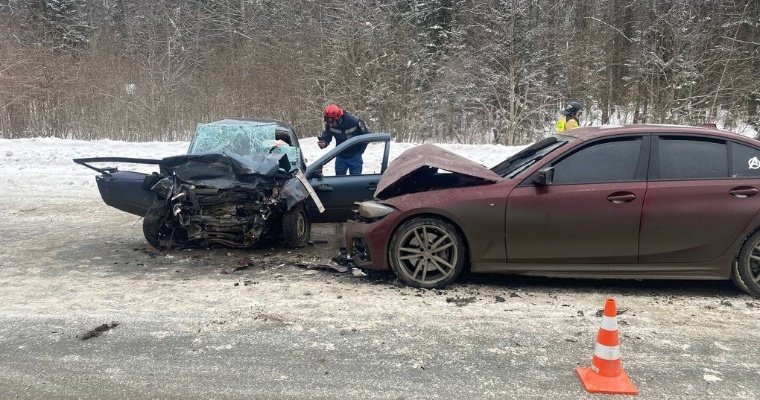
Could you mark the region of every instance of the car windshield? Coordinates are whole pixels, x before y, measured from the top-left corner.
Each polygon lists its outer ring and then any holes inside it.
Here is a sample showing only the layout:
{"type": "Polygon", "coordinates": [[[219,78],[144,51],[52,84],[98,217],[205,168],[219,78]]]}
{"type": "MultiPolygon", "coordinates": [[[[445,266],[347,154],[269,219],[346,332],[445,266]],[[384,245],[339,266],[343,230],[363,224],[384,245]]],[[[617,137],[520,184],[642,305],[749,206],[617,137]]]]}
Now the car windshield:
{"type": "Polygon", "coordinates": [[[292,169],[298,168],[298,161],[300,157],[300,148],[289,146],[285,141],[276,141],[276,124],[239,120],[223,120],[205,124],[198,124],[187,154],[194,155],[213,153],[232,153],[244,156],[248,156],[256,154],[277,153],[283,153],[287,155],[292,169]]]}
{"type": "Polygon", "coordinates": [[[548,154],[567,143],[567,138],[560,135],[556,135],[537,142],[529,146],[505,160],[501,163],[490,169],[504,178],[512,178],[522,171],[548,154]]]}

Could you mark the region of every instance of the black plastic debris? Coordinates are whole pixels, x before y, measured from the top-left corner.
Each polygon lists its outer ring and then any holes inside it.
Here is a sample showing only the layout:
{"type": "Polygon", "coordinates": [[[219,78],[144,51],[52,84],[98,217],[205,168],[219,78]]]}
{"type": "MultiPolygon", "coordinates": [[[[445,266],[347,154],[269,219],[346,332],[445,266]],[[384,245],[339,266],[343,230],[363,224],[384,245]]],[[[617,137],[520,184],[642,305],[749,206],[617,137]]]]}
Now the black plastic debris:
{"type": "Polygon", "coordinates": [[[348,255],[346,247],[341,247],[339,254],[332,258],[331,260],[339,265],[349,267],[355,267],[354,261],[348,255]]]}
{"type": "MultiPolygon", "coordinates": [[[[621,315],[627,312],[629,310],[624,308],[619,308],[617,311],[617,315],[621,315]]],[[[599,308],[595,315],[597,317],[602,317],[603,315],[604,310],[599,308]]]]}
{"type": "Polygon", "coordinates": [[[450,297],[446,298],[446,303],[454,303],[457,307],[462,307],[475,301],[477,297],[468,297],[464,298],[456,297],[450,297]]]}
{"type": "Polygon", "coordinates": [[[305,269],[315,269],[331,271],[341,273],[345,273],[349,271],[349,267],[340,265],[332,264],[305,264],[305,269]]]}
{"type": "Polygon", "coordinates": [[[224,268],[222,269],[221,274],[229,274],[237,272],[243,270],[247,269],[250,267],[254,266],[254,264],[252,260],[248,257],[243,257],[245,258],[238,259],[237,262],[238,266],[232,269],[224,268]]]}
{"type": "Polygon", "coordinates": [[[112,329],[113,329],[119,325],[119,322],[113,321],[109,324],[102,324],[93,329],[88,331],[81,335],[76,336],[82,340],[87,340],[91,338],[99,336],[103,333],[112,329]]]}

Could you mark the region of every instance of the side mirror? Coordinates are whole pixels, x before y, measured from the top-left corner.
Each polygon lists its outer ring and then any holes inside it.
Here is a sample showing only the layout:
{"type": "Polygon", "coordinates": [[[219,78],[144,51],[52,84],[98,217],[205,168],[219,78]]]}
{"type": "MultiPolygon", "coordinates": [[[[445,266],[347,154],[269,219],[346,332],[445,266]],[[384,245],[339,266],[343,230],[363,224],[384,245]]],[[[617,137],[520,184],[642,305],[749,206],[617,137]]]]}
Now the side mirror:
{"type": "Polygon", "coordinates": [[[547,186],[552,184],[553,180],[554,171],[553,167],[548,167],[543,169],[539,170],[535,178],[534,177],[534,182],[539,186],[547,186]]]}
{"type": "Polygon", "coordinates": [[[321,165],[319,168],[314,170],[310,175],[309,178],[319,178],[319,179],[323,178],[323,168],[321,165]]]}

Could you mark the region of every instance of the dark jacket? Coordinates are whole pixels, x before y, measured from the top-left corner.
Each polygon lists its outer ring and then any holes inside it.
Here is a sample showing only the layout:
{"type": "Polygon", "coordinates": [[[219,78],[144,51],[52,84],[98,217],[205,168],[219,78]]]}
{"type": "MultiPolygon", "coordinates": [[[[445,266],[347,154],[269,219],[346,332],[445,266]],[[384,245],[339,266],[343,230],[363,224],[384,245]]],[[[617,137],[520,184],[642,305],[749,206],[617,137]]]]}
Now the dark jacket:
{"type": "MultiPolygon", "coordinates": [[[[369,133],[368,129],[364,121],[357,117],[346,112],[344,112],[339,124],[334,127],[329,126],[325,123],[325,128],[321,136],[322,140],[329,145],[333,137],[335,138],[336,146],[349,139],[355,136],[369,133]]],[[[347,157],[359,153],[363,153],[366,148],[367,144],[356,145],[358,146],[353,146],[341,154],[342,157],[347,157]]]]}

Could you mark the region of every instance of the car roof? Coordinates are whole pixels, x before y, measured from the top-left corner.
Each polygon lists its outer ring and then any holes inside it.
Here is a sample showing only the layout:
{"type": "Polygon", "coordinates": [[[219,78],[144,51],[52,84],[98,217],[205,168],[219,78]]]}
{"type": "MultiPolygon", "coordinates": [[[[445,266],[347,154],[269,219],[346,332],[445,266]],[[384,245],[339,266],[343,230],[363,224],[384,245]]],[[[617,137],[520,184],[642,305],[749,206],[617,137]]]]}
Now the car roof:
{"type": "Polygon", "coordinates": [[[558,136],[563,136],[585,141],[602,137],[625,134],[648,133],[672,133],[695,134],[704,134],[721,137],[728,139],[741,140],[745,141],[754,139],[746,136],[718,129],[712,124],[699,125],[695,126],[681,125],[657,124],[632,124],[630,125],[605,125],[593,127],[583,127],[563,132],[558,136]]]}

